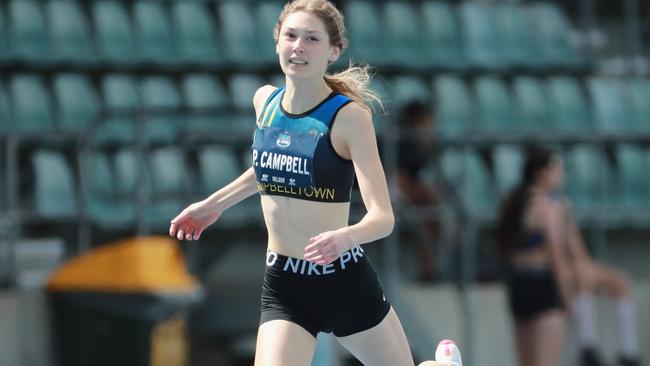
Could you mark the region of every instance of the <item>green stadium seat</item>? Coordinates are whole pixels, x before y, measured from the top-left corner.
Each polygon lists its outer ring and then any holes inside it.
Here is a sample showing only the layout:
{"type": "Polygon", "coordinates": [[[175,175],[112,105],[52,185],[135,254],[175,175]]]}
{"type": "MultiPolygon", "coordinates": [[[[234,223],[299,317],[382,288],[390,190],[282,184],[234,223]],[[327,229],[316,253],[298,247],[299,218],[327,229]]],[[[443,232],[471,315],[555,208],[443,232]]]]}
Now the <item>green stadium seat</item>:
{"type": "Polygon", "coordinates": [[[190,2],[176,2],[174,5],[174,18],[177,29],[178,45],[180,54],[187,60],[198,61],[215,62],[220,61],[222,54],[220,44],[217,40],[217,32],[213,22],[213,18],[207,8],[207,4],[190,2]]]}
{"type": "Polygon", "coordinates": [[[517,117],[521,122],[523,128],[536,130],[543,129],[548,129],[552,127],[552,119],[543,84],[540,80],[532,77],[521,76],[516,78],[513,82],[513,88],[515,104],[518,110],[517,117]]]}
{"type": "Polygon", "coordinates": [[[629,81],[627,85],[627,89],[630,101],[631,109],[630,113],[633,114],[637,126],[644,130],[650,130],[650,102],[650,79],[636,79],[636,78],[629,81]]]}
{"type": "Polygon", "coordinates": [[[403,75],[394,77],[391,82],[393,108],[397,107],[399,110],[400,106],[411,101],[416,100],[426,103],[431,100],[431,91],[428,84],[422,78],[403,75]]]}
{"type": "Polygon", "coordinates": [[[452,76],[439,76],[434,80],[435,104],[437,108],[436,113],[436,122],[439,132],[446,137],[458,137],[467,132],[475,129],[475,117],[474,102],[464,81],[458,77],[452,76]]]}
{"type": "Polygon", "coordinates": [[[283,2],[274,0],[272,1],[265,1],[257,3],[255,10],[257,28],[258,30],[257,41],[259,45],[260,55],[261,60],[268,63],[278,63],[278,57],[275,51],[275,45],[273,35],[273,31],[283,7],[283,2]]]}
{"type": "Polygon", "coordinates": [[[176,54],[174,42],[174,37],[169,16],[164,3],[152,1],[136,1],[134,7],[134,15],[137,32],[138,45],[142,55],[146,60],[162,63],[170,61],[176,54]]]}
{"type": "Polygon", "coordinates": [[[78,206],[73,175],[62,154],[43,150],[37,150],[31,157],[31,161],[34,169],[35,179],[34,193],[35,213],[41,218],[57,220],[71,218],[78,213],[78,206]]]}
{"type": "Polygon", "coordinates": [[[465,66],[465,60],[461,46],[461,41],[460,32],[456,15],[451,6],[445,2],[428,0],[422,3],[420,11],[424,24],[424,47],[427,60],[433,64],[438,66],[454,68],[461,68],[465,66]]]}
{"type": "Polygon", "coordinates": [[[344,12],[346,16],[346,24],[349,31],[350,53],[348,57],[360,62],[364,62],[377,65],[383,63],[387,57],[383,51],[382,39],[381,37],[384,31],[380,21],[381,17],[375,3],[371,1],[355,0],[345,1],[344,12]]]}
{"type": "Polygon", "coordinates": [[[531,26],[535,47],[539,53],[540,60],[547,64],[554,66],[580,66],[585,63],[578,51],[570,42],[571,26],[569,21],[566,16],[559,7],[551,2],[535,2],[528,7],[528,16],[531,26]]]}
{"type": "Polygon", "coordinates": [[[588,86],[592,100],[594,121],[597,129],[604,132],[630,132],[635,128],[634,124],[633,117],[629,112],[628,106],[626,105],[625,90],[622,80],[599,78],[590,78],[588,81],[588,86]]]}
{"type": "Polygon", "coordinates": [[[488,69],[501,69],[508,66],[503,56],[501,46],[496,27],[494,16],[494,9],[493,5],[479,2],[464,2],[459,7],[466,55],[473,66],[488,69]]]}
{"type": "Polygon", "coordinates": [[[2,82],[0,82],[0,134],[13,130],[13,125],[11,117],[10,106],[6,90],[2,82]]]}
{"type": "Polygon", "coordinates": [[[571,77],[557,76],[550,78],[546,84],[547,94],[554,127],[560,130],[583,130],[591,128],[589,111],[584,93],[581,87],[576,79],[571,77]]]}
{"type": "Polygon", "coordinates": [[[181,100],[180,95],[172,80],[165,77],[155,77],[151,76],[144,79],[141,85],[143,106],[146,110],[144,122],[144,131],[145,141],[152,143],[171,143],[177,140],[179,130],[182,126],[182,116],[172,114],[181,107],[181,100]]]}
{"type": "MultiPolygon", "coordinates": [[[[196,199],[202,199],[213,193],[231,182],[243,173],[233,152],[225,147],[215,145],[202,148],[198,153],[198,162],[199,172],[198,187],[196,199]]],[[[254,214],[254,210],[260,211],[259,206],[254,197],[246,200],[232,207],[225,212],[219,220],[220,224],[226,227],[240,227],[250,222],[254,214]]]]}
{"type": "Polygon", "coordinates": [[[104,229],[125,229],[134,227],[134,214],[133,199],[116,199],[116,195],[114,189],[115,179],[111,167],[111,161],[109,155],[99,151],[95,151],[88,155],[84,155],[81,166],[82,171],[84,204],[85,210],[91,221],[95,225],[104,229]]]}
{"type": "Polygon", "coordinates": [[[441,157],[441,164],[442,172],[449,187],[455,189],[464,207],[470,215],[479,220],[487,220],[493,217],[495,213],[495,195],[492,191],[492,184],[488,170],[477,151],[471,148],[462,149],[460,148],[451,148],[444,151],[441,157]]]}
{"type": "Polygon", "coordinates": [[[188,107],[194,110],[199,110],[214,109],[210,114],[194,116],[188,116],[186,124],[188,130],[193,131],[204,131],[206,132],[230,128],[228,115],[226,109],[229,105],[229,99],[225,88],[214,78],[207,74],[191,74],[184,77],[182,87],[184,98],[188,107]]]}
{"type": "Polygon", "coordinates": [[[96,40],[101,57],[113,61],[131,61],[137,57],[134,37],[130,19],[122,2],[118,1],[101,1],[92,3],[92,7],[96,34],[96,40]]]}
{"type": "Polygon", "coordinates": [[[483,76],[477,79],[475,83],[475,90],[478,110],[482,120],[484,130],[507,130],[520,127],[515,122],[513,114],[513,107],[511,97],[508,89],[502,80],[495,77],[483,76]]]}
{"type": "Polygon", "coordinates": [[[99,107],[98,98],[88,79],[84,76],[76,74],[58,74],[54,80],[54,94],[59,113],[58,125],[61,130],[82,133],[86,133],[88,129],[92,124],[99,111],[99,107]]]}
{"type": "Polygon", "coordinates": [[[93,49],[89,36],[91,33],[85,17],[76,1],[68,0],[52,0],[47,2],[47,10],[52,48],[56,56],[62,59],[71,60],[87,60],[93,57],[93,49]]]}
{"type": "Polygon", "coordinates": [[[520,148],[510,145],[498,145],[493,151],[494,175],[496,188],[498,193],[499,201],[500,202],[520,183],[521,179],[522,169],[524,161],[524,157],[520,148]]]}
{"type": "Polygon", "coordinates": [[[502,2],[495,5],[495,21],[497,34],[501,48],[502,56],[508,64],[528,68],[535,68],[539,66],[535,52],[532,46],[532,36],[529,29],[525,10],[521,5],[513,3],[502,2]]]}
{"type": "Polygon", "coordinates": [[[97,144],[126,144],[133,143],[135,139],[135,110],[141,105],[140,96],[137,89],[136,82],[131,76],[116,74],[105,76],[101,86],[104,99],[104,105],[106,112],[113,115],[103,119],[94,131],[92,138],[93,142],[97,144]]]}
{"type": "Polygon", "coordinates": [[[11,44],[13,53],[20,57],[33,58],[44,58],[49,55],[50,48],[47,36],[49,33],[46,26],[46,22],[41,7],[42,2],[35,0],[14,0],[9,2],[9,19],[11,39],[10,44],[11,44]]]}
{"type": "Polygon", "coordinates": [[[566,171],[571,173],[566,175],[566,179],[565,190],[578,212],[585,213],[596,212],[595,210],[601,209],[612,202],[613,195],[611,187],[611,178],[612,180],[611,168],[604,157],[601,151],[590,145],[578,145],[566,152],[565,161],[566,171]]]}
{"type": "Polygon", "coordinates": [[[647,151],[638,146],[624,144],[616,146],[615,157],[618,169],[618,175],[620,191],[620,202],[625,208],[640,209],[647,208],[650,201],[650,191],[648,187],[650,186],[650,161],[647,151]]]}
{"type": "Polygon", "coordinates": [[[218,3],[218,8],[221,31],[228,61],[240,65],[256,65],[260,63],[259,51],[255,31],[256,27],[251,10],[246,2],[229,0],[218,3]]]}
{"type": "Polygon", "coordinates": [[[187,179],[189,174],[183,153],[180,147],[172,146],[154,150],[148,153],[148,157],[149,171],[151,175],[152,189],[147,205],[145,218],[148,226],[158,232],[163,231],[169,227],[169,221],[179,213],[188,202],[189,194],[189,183],[187,179]]]}
{"type": "Polygon", "coordinates": [[[232,118],[233,128],[243,131],[253,131],[255,120],[255,116],[252,101],[256,90],[264,84],[261,78],[254,74],[233,74],[230,79],[229,93],[232,99],[232,105],[235,109],[236,116],[232,118]]]}
{"type": "Polygon", "coordinates": [[[383,3],[383,11],[385,22],[385,32],[387,32],[387,40],[391,46],[390,57],[388,61],[392,64],[407,67],[414,67],[426,65],[422,49],[421,24],[417,21],[418,17],[413,4],[409,2],[403,2],[391,0],[383,3]]]}
{"type": "Polygon", "coordinates": [[[54,120],[51,111],[50,99],[40,78],[34,75],[22,74],[15,74],[10,82],[10,92],[13,109],[13,118],[15,130],[21,132],[50,132],[55,130],[54,120]]]}
{"type": "Polygon", "coordinates": [[[5,17],[4,9],[0,6],[0,60],[9,57],[9,41],[7,37],[8,31],[7,21],[5,17]]]}

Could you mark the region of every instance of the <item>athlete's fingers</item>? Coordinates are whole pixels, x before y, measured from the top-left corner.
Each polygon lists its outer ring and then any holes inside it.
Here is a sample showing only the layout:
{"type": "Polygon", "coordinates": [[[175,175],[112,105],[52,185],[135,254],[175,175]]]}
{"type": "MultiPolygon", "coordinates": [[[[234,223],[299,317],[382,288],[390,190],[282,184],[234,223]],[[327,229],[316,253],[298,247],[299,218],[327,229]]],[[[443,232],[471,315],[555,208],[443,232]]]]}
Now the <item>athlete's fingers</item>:
{"type": "Polygon", "coordinates": [[[176,233],[177,225],[177,224],[172,222],[170,225],[169,234],[170,236],[174,237],[176,233]]]}
{"type": "Polygon", "coordinates": [[[196,231],[194,235],[195,240],[198,240],[200,237],[203,231],[203,229],[200,229],[196,231]]]}
{"type": "Polygon", "coordinates": [[[181,230],[180,228],[177,234],[177,239],[179,240],[183,240],[184,236],[184,232],[185,232],[182,227],[181,230]]]}

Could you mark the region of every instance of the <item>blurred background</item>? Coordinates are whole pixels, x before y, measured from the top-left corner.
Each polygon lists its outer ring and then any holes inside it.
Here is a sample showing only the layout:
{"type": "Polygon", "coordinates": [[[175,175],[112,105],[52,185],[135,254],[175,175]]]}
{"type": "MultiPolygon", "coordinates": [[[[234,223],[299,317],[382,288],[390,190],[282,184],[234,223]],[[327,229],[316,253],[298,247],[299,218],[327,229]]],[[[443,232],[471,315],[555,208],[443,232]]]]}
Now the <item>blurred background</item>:
{"type": "MultiPolygon", "coordinates": [[[[282,1],[134,0],[0,0],[0,364],[9,366],[92,365],[252,365],[267,238],[257,195],[226,212],[196,243],[181,244],[165,237],[170,219],[190,203],[202,199],[235,178],[250,165],[249,150],[254,124],[253,93],[261,84],[285,84],[274,50],[272,29],[282,8],[282,1]]],[[[393,235],[366,247],[403,322],[416,360],[432,359],[436,342],[444,337],[457,340],[467,365],[515,365],[512,327],[493,236],[499,201],[517,183],[525,146],[535,141],[560,151],[567,169],[566,189],[591,255],[626,271],[634,283],[643,356],[650,361],[650,113],[650,6],[643,0],[441,1],[435,0],[399,1],[336,0],[346,17],[351,47],[333,69],[344,67],[349,61],[373,64],[376,75],[372,85],[383,97],[385,113],[378,107],[374,119],[397,220],[393,235]],[[407,105],[423,105],[426,118],[414,124],[407,105]],[[409,192],[420,189],[427,198],[423,203],[409,200],[409,192]],[[405,141],[423,148],[405,152],[405,141]],[[404,165],[416,157],[416,167],[404,165]]],[[[322,339],[313,365],[357,365],[328,338],[322,339]]],[[[613,356],[615,339],[607,301],[599,301],[598,332],[604,354],[613,356]]],[[[565,365],[576,364],[575,331],[570,327],[564,354],[565,365]]],[[[365,214],[357,189],[353,191],[351,222],[365,214]]]]}

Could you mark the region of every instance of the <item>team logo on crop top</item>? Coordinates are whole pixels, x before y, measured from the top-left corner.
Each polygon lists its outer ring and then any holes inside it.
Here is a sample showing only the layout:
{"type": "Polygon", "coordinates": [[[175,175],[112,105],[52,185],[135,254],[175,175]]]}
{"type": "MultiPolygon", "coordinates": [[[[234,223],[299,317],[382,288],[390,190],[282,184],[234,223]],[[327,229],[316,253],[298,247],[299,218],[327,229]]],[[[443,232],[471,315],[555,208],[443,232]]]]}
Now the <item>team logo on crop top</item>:
{"type": "Polygon", "coordinates": [[[291,142],[291,135],[285,132],[281,133],[280,133],[276,141],[277,146],[281,148],[286,148],[290,146],[291,142]]]}

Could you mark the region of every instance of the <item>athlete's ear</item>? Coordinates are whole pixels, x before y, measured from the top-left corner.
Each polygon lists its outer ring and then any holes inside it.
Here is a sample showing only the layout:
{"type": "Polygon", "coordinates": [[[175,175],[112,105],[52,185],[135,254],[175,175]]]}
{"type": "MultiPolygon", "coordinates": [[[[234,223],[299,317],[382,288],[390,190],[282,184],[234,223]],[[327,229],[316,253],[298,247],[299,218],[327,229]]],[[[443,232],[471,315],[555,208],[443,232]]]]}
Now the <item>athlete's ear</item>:
{"type": "Polygon", "coordinates": [[[337,61],[340,56],[341,52],[341,48],[337,46],[333,46],[335,47],[331,47],[331,51],[330,56],[328,59],[328,64],[335,63],[333,62],[337,61]]]}

